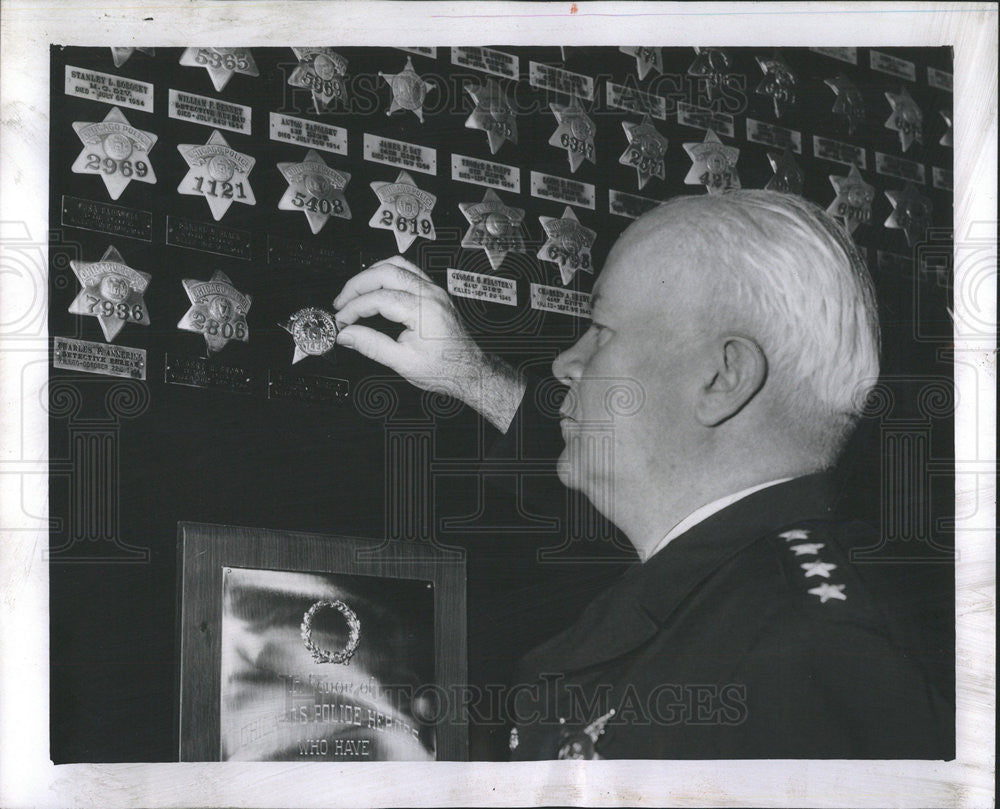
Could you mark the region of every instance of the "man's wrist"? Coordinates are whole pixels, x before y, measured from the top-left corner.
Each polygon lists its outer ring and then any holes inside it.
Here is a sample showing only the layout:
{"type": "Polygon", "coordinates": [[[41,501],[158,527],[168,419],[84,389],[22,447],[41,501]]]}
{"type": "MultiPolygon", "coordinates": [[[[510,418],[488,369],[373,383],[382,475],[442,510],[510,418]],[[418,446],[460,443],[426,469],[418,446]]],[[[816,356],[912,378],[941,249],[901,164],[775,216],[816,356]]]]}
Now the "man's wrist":
{"type": "Polygon", "coordinates": [[[497,357],[484,355],[480,379],[475,391],[466,399],[466,403],[475,409],[501,432],[506,433],[519,408],[527,386],[526,380],[509,364],[497,357]]]}

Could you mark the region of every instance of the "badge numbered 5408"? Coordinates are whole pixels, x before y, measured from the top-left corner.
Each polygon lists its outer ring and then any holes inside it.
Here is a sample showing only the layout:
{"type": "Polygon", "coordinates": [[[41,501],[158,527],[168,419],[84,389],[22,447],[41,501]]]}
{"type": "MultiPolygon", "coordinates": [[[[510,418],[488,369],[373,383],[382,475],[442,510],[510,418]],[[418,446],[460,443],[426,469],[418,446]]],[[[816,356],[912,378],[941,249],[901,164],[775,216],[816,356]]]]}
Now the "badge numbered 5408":
{"type": "Polygon", "coordinates": [[[101,122],[74,122],[73,127],[84,146],[71,169],[75,173],[100,175],[112,200],[117,200],[131,181],[155,184],[156,177],[149,159],[149,152],[157,140],[156,134],[132,127],[119,107],[113,107],[101,122]]]}

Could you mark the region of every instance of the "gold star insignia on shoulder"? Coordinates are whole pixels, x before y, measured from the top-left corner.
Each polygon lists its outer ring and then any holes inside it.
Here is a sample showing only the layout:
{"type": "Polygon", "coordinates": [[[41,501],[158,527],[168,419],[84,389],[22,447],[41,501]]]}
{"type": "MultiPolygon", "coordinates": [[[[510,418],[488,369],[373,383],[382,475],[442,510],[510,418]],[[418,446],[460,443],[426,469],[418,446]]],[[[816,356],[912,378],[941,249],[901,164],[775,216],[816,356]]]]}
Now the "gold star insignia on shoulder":
{"type": "Polygon", "coordinates": [[[832,112],[843,117],[846,121],[849,134],[853,135],[858,127],[865,120],[865,109],[863,96],[853,83],[841,71],[836,77],[824,80],[825,84],[831,88],[836,95],[836,99],[832,108],[832,112]]]}
{"type": "Polygon", "coordinates": [[[334,99],[346,99],[346,86],[345,79],[348,61],[334,50],[326,47],[292,47],[293,52],[298,60],[298,64],[287,81],[288,85],[311,90],[315,108],[317,113],[323,112],[334,99]]]}
{"type": "Polygon", "coordinates": [[[506,139],[517,145],[518,137],[516,119],[505,94],[498,83],[492,77],[476,89],[470,86],[465,88],[475,102],[475,108],[464,124],[466,128],[484,130],[487,134],[489,147],[492,154],[496,154],[506,139]]]}
{"type": "Polygon", "coordinates": [[[708,129],[703,142],[684,143],[683,147],[692,160],[692,166],[685,178],[685,184],[694,185],[704,185],[709,193],[720,193],[727,190],[741,188],[736,166],[740,150],[735,147],[724,145],[712,129],[708,129]]]}
{"type": "Polygon", "coordinates": [[[550,108],[558,123],[558,127],[548,141],[550,145],[566,150],[572,173],[575,173],[585,159],[596,164],[594,137],[596,133],[596,125],[581,107],[577,98],[573,96],[569,105],[549,104],[550,108]]]}
{"type": "Polygon", "coordinates": [[[820,576],[824,578],[829,578],[831,571],[837,568],[837,564],[828,563],[820,561],[809,562],[799,565],[805,572],[805,577],[820,576]]]}
{"type": "Polygon", "coordinates": [[[919,193],[913,183],[907,182],[902,190],[888,190],[884,192],[893,206],[893,211],[883,225],[889,229],[903,229],[909,246],[913,247],[916,243],[923,240],[926,229],[931,225],[932,204],[930,199],[919,193]]]}
{"type": "Polygon", "coordinates": [[[622,122],[628,141],[628,146],[619,159],[619,164],[636,167],[638,188],[642,189],[652,177],[665,178],[664,156],[669,142],[655,128],[647,114],[639,124],[622,122]]]}
{"type": "Polygon", "coordinates": [[[337,331],[334,315],[318,307],[307,307],[297,311],[286,321],[278,325],[292,335],[295,346],[292,362],[294,364],[309,356],[325,356],[335,348],[337,331]]]}
{"type": "Polygon", "coordinates": [[[277,167],[289,184],[278,205],[279,210],[300,211],[304,213],[313,234],[319,233],[331,216],[351,219],[351,213],[343,190],[352,175],[330,168],[317,151],[310,149],[301,163],[290,162],[278,163],[277,167]]]}
{"type": "Polygon", "coordinates": [[[940,146],[953,147],[953,139],[952,118],[951,114],[943,111],[939,111],[939,114],[944,121],[946,128],[946,130],[938,142],[940,146]]]}
{"type": "Polygon", "coordinates": [[[884,125],[887,129],[898,132],[902,151],[907,152],[914,141],[922,144],[922,113],[904,86],[899,94],[885,92],[885,96],[892,106],[892,113],[884,125]]]}
{"type": "Polygon", "coordinates": [[[111,50],[115,67],[118,68],[125,64],[135,51],[139,51],[153,57],[155,54],[155,48],[129,47],[112,47],[111,50]]]}
{"type": "Polygon", "coordinates": [[[636,67],[639,80],[643,80],[648,74],[652,70],[658,73],[663,73],[663,68],[662,49],[658,47],[624,46],[619,46],[619,52],[635,57],[636,63],[636,67]]]}
{"type": "Polygon", "coordinates": [[[789,546],[796,556],[809,555],[816,555],[826,545],[823,543],[804,543],[804,544],[789,546]]]}
{"type": "Polygon", "coordinates": [[[210,280],[183,279],[182,284],[192,305],[177,325],[179,329],[203,334],[209,353],[220,351],[233,339],[248,343],[249,335],[246,317],[253,299],[237,290],[223,272],[216,270],[210,280]]]}
{"type": "Polygon", "coordinates": [[[756,60],[765,76],[755,90],[756,94],[770,96],[773,102],[776,117],[781,118],[784,112],[797,102],[796,89],[797,81],[795,75],[787,64],[778,54],[769,58],[757,57],[756,60]]]}
{"type": "Polygon", "coordinates": [[[392,101],[389,109],[386,114],[391,115],[399,109],[412,111],[423,124],[423,106],[427,93],[435,89],[435,85],[422,79],[414,70],[411,57],[407,57],[406,64],[401,72],[394,74],[387,74],[380,71],[379,75],[389,84],[392,92],[392,101]]]}
{"type": "Polygon", "coordinates": [[[116,247],[109,246],[100,260],[96,262],[70,261],[71,268],[83,288],[67,310],[72,314],[96,317],[107,341],[112,342],[127,322],[148,326],[151,322],[142,296],[151,281],[151,274],[136,270],[128,266],[116,247]]]}
{"type": "Polygon", "coordinates": [[[593,267],[590,249],[596,237],[596,232],[580,224],[571,206],[566,206],[561,218],[538,216],[539,220],[547,236],[547,240],[537,253],[537,258],[556,263],[559,269],[563,285],[568,285],[578,270],[593,273],[593,267]]]}
{"type": "Polygon", "coordinates": [[[484,250],[494,271],[501,265],[508,252],[524,252],[524,243],[520,228],[524,215],[524,210],[507,206],[493,189],[488,189],[485,193],[482,201],[477,203],[459,203],[460,210],[469,222],[470,226],[461,243],[462,248],[484,250]]]}
{"type": "Polygon", "coordinates": [[[718,91],[725,87],[729,76],[730,61],[728,55],[722,50],[714,48],[695,47],[696,59],[687,69],[687,74],[705,82],[707,96],[711,100],[718,91]]]}
{"type": "Polygon", "coordinates": [[[770,181],[766,184],[765,189],[800,195],[802,194],[804,176],[802,171],[795,161],[790,148],[786,147],[783,152],[776,152],[768,151],[767,156],[773,171],[773,175],[770,181]]]}
{"type": "Polygon", "coordinates": [[[804,540],[809,538],[809,531],[805,529],[793,529],[777,535],[787,541],[799,540],[800,539],[804,540]]]}
{"type": "Polygon", "coordinates": [[[186,195],[204,196],[216,221],[220,220],[234,201],[252,206],[257,203],[247,177],[255,164],[255,158],[232,149],[218,130],[214,130],[205,144],[178,144],[178,149],[189,166],[188,172],[178,187],[179,193],[186,195]]]}
{"type": "Polygon", "coordinates": [[[250,50],[246,48],[185,48],[179,63],[184,66],[203,67],[207,70],[216,91],[221,92],[231,79],[234,73],[238,73],[253,77],[259,76],[259,72],[250,50]]]}
{"type": "Polygon", "coordinates": [[[820,598],[820,603],[825,603],[829,600],[846,600],[846,596],[844,593],[845,585],[841,584],[832,584],[825,582],[817,587],[809,589],[807,593],[815,595],[820,598]]]}
{"type": "Polygon", "coordinates": [[[84,147],[72,166],[73,173],[95,174],[101,177],[111,198],[117,200],[131,181],[155,184],[156,177],[149,159],[149,152],[157,140],[157,135],[131,126],[126,117],[118,107],[113,107],[101,122],[73,122],[73,127],[84,147]]]}
{"type": "Polygon", "coordinates": [[[837,193],[836,197],[826,210],[827,213],[841,221],[851,235],[858,225],[870,223],[875,191],[874,187],[865,182],[857,166],[852,164],[847,176],[828,175],[829,179],[837,193]]]}
{"type": "Polygon", "coordinates": [[[401,170],[394,182],[375,182],[369,183],[381,204],[369,222],[369,227],[393,231],[397,242],[397,248],[401,254],[415,241],[418,236],[431,240],[436,240],[436,233],[431,217],[431,212],[436,202],[436,196],[418,188],[408,172],[401,170]]]}

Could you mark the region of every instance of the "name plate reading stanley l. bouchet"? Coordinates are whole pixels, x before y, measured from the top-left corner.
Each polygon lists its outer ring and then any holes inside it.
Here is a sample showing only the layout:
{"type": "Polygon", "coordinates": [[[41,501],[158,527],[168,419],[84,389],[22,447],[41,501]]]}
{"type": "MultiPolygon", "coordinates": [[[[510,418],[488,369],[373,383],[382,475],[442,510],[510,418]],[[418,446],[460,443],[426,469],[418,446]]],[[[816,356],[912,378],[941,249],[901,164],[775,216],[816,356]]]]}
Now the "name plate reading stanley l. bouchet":
{"type": "Polygon", "coordinates": [[[308,761],[463,760],[467,758],[467,724],[464,705],[452,697],[465,682],[465,566],[460,556],[436,545],[388,542],[257,529],[180,523],[179,530],[181,569],[181,761],[308,761]]]}

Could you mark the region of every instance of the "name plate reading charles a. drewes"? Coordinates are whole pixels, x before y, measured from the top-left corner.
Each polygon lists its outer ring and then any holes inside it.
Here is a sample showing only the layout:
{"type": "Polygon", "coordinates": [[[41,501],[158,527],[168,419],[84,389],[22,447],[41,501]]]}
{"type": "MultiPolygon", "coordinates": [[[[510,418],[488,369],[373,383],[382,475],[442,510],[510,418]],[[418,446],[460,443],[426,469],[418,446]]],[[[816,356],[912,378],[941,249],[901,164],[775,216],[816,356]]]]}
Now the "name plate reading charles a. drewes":
{"type": "Polygon", "coordinates": [[[268,399],[291,399],[312,404],[327,405],[346,401],[349,397],[350,388],[348,380],[344,379],[287,373],[271,369],[268,374],[267,395],[268,399]]]}
{"type": "Polygon", "coordinates": [[[149,112],[154,112],[154,88],[153,84],[111,74],[65,65],[65,93],[68,95],[149,112]]]}
{"type": "Polygon", "coordinates": [[[449,268],[447,272],[447,290],[451,295],[513,306],[517,305],[516,283],[514,279],[502,278],[495,276],[475,273],[449,268]]]}
{"type": "Polygon", "coordinates": [[[619,190],[609,189],[609,212],[616,215],[634,219],[659,205],[661,201],[627,193],[619,190]]]}
{"type": "Polygon", "coordinates": [[[588,100],[594,100],[594,79],[588,76],[538,62],[530,61],[529,66],[529,85],[535,88],[554,91],[588,100]]]}
{"type": "Polygon", "coordinates": [[[193,387],[220,390],[242,394],[252,394],[258,387],[258,376],[248,368],[227,364],[201,357],[172,354],[165,355],[164,378],[165,383],[193,387]]]}
{"type": "Polygon", "coordinates": [[[666,120],[666,99],[662,97],[633,88],[610,82],[606,82],[606,101],[609,106],[640,114],[648,114],[661,120],[666,120]]]}
{"type": "Polygon", "coordinates": [[[481,71],[505,78],[517,79],[519,75],[519,57],[484,47],[452,47],[451,52],[451,58],[452,64],[481,71]]]}
{"type": "Polygon", "coordinates": [[[146,380],[146,350],[70,338],[56,337],[54,341],[53,366],[59,369],[80,371],[88,373],[141,380],[146,380]]]}
{"type": "Polygon", "coordinates": [[[874,70],[911,81],[916,81],[916,67],[913,62],[879,51],[871,50],[869,54],[870,67],[874,70]]]}
{"type": "Polygon", "coordinates": [[[63,195],[61,206],[61,225],[67,226],[150,242],[152,238],[152,212],[118,205],[63,195]]]}
{"type": "Polygon", "coordinates": [[[695,128],[706,130],[711,129],[717,133],[731,138],[735,136],[735,128],[734,117],[729,114],[715,111],[684,102],[678,102],[677,111],[678,123],[695,128]]]}
{"type": "Polygon", "coordinates": [[[867,169],[866,151],[863,147],[813,135],[813,152],[815,157],[847,165],[856,165],[861,169],[867,169]]]}
{"type": "Polygon", "coordinates": [[[250,231],[197,221],[167,216],[166,241],[168,245],[183,247],[244,260],[251,260],[251,239],[252,235],[250,231]]]}
{"type": "Polygon", "coordinates": [[[876,172],[881,175],[894,177],[919,183],[926,184],[926,177],[924,165],[892,155],[876,152],[876,172]]]}
{"type": "Polygon", "coordinates": [[[789,148],[796,153],[801,154],[802,150],[802,139],[799,131],[789,129],[770,123],[749,118],[745,121],[748,141],[781,148],[789,148]]]}
{"type": "Polygon", "coordinates": [[[249,135],[251,134],[251,107],[177,90],[170,88],[168,99],[168,114],[170,118],[190,121],[196,123],[249,135]]]}
{"type": "Polygon", "coordinates": [[[404,168],[410,170],[432,175],[437,173],[436,149],[365,133],[363,144],[364,160],[404,168]]]}
{"type": "Polygon", "coordinates": [[[314,121],[270,112],[270,139],[343,155],[348,155],[347,136],[347,129],[314,121]]]}
{"type": "Polygon", "coordinates": [[[520,171],[518,167],[502,164],[458,154],[452,154],[451,170],[453,180],[494,188],[514,193],[520,193],[520,171]]]}
{"type": "Polygon", "coordinates": [[[543,173],[532,171],[530,180],[531,184],[530,192],[533,197],[560,202],[593,210],[595,206],[595,185],[543,173]]]}
{"type": "Polygon", "coordinates": [[[851,64],[857,65],[857,47],[813,47],[808,50],[851,64]]]}
{"type": "Polygon", "coordinates": [[[591,294],[580,292],[559,287],[531,283],[531,309],[553,312],[578,317],[590,318],[591,314],[591,294]]]}

